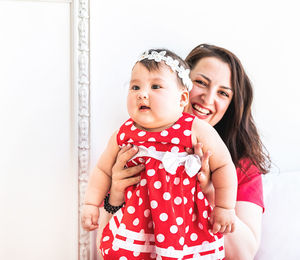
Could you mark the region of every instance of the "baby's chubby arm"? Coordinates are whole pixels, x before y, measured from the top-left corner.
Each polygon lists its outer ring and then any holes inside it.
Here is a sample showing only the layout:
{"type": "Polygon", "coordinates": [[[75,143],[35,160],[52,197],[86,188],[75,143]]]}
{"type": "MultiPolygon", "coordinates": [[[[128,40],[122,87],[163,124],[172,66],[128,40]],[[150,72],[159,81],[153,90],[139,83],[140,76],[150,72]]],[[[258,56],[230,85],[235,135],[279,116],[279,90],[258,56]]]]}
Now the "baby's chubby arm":
{"type": "Polygon", "coordinates": [[[100,157],[95,167],[92,171],[89,178],[87,189],[85,194],[84,203],[81,216],[81,220],[83,228],[87,230],[93,230],[98,227],[99,209],[100,204],[101,204],[110,188],[111,184],[111,171],[116,159],[118,153],[120,149],[117,143],[117,130],[111,137],[108,143],[106,148],[100,157]]]}
{"type": "Polygon", "coordinates": [[[211,216],[211,222],[213,226],[212,233],[221,232],[232,232],[234,228],[233,223],[234,225],[235,215],[234,210],[236,201],[237,187],[237,179],[236,170],[228,150],[221,138],[213,127],[207,123],[195,117],[192,128],[192,137],[193,145],[200,141],[203,145],[203,152],[210,151],[211,153],[209,164],[212,174],[212,181],[215,191],[215,207],[211,216]]]}

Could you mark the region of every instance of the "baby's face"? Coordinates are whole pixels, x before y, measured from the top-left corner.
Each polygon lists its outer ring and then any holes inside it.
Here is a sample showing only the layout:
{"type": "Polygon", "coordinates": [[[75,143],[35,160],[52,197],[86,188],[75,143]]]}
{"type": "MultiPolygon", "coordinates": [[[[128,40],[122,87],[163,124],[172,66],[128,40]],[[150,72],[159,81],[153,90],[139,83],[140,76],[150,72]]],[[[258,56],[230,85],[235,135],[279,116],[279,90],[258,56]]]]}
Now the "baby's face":
{"type": "Polygon", "coordinates": [[[160,131],[172,125],[181,116],[184,107],[188,102],[188,92],[180,87],[178,82],[176,73],[171,70],[167,65],[161,67],[157,70],[150,71],[142,64],[138,62],[133,68],[131,78],[127,100],[127,107],[129,115],[135,122],[137,127],[149,131],[160,131]]]}

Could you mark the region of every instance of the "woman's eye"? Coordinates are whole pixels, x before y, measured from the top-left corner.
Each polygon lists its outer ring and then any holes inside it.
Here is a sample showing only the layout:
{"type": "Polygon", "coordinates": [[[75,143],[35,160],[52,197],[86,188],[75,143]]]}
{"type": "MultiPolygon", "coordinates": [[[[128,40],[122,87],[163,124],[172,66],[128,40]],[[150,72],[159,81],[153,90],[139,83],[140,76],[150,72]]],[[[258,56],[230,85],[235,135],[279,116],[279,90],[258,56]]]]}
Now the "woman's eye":
{"type": "Polygon", "coordinates": [[[224,96],[227,97],[229,97],[229,94],[223,91],[220,91],[219,93],[224,96]]]}
{"type": "Polygon", "coordinates": [[[195,80],[196,83],[204,86],[208,86],[207,85],[204,81],[200,80],[195,80]]]}
{"type": "Polygon", "coordinates": [[[152,87],[150,88],[155,89],[160,89],[162,87],[158,85],[152,85],[152,87]]]}
{"type": "Polygon", "coordinates": [[[134,85],[130,88],[133,90],[139,90],[141,88],[138,86],[134,85]]]}

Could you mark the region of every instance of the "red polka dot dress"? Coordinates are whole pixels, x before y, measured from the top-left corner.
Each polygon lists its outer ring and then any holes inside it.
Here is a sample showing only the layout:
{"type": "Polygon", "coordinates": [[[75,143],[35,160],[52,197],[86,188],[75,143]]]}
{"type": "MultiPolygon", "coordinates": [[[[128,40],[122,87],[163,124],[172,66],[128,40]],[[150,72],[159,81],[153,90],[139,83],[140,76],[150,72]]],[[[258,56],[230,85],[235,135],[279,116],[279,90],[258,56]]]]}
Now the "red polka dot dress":
{"type": "Polygon", "coordinates": [[[121,127],[117,136],[117,140],[120,147],[129,143],[139,146],[139,153],[129,162],[128,166],[137,165],[140,159],[144,159],[145,169],[141,174],[140,184],[129,187],[125,194],[125,206],[115,213],[110,221],[104,229],[102,235],[100,249],[104,259],[118,259],[122,260],[137,259],[224,259],[224,253],[223,238],[220,234],[214,235],[209,231],[211,227],[208,221],[211,211],[211,207],[202,193],[197,180],[197,173],[200,168],[200,159],[194,155],[188,155],[185,151],[185,147],[192,147],[191,130],[194,116],[184,112],[176,123],[169,128],[159,132],[149,132],[138,129],[134,126],[132,119],[127,120],[121,127]]]}

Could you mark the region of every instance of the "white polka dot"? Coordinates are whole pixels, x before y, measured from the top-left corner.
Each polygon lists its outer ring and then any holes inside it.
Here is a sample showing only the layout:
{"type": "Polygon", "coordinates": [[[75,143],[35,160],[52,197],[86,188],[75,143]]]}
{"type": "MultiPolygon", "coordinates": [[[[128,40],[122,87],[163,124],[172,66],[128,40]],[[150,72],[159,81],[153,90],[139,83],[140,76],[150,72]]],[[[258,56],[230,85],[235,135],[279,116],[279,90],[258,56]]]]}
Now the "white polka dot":
{"type": "Polygon", "coordinates": [[[123,256],[118,259],[120,260],[126,260],[128,259],[124,256],[123,256]]]}
{"type": "Polygon", "coordinates": [[[185,121],[189,122],[193,120],[193,118],[191,117],[187,118],[186,117],[185,121]]]}
{"type": "Polygon", "coordinates": [[[184,237],[181,237],[179,240],[179,244],[182,245],[184,244],[184,237]]]}
{"type": "Polygon", "coordinates": [[[188,201],[186,197],[184,197],[184,204],[187,204],[188,201]]]}
{"type": "Polygon", "coordinates": [[[140,194],[140,190],[137,190],[136,193],[136,194],[139,198],[140,194]]]}
{"type": "Polygon", "coordinates": [[[156,140],[156,139],[152,137],[147,140],[150,142],[155,142],[156,140]]]}
{"type": "Polygon", "coordinates": [[[144,212],[144,216],[147,217],[149,217],[150,213],[150,210],[148,209],[147,208],[144,212]]]}
{"type": "Polygon", "coordinates": [[[167,144],[169,142],[160,142],[163,144],[167,144]]]}
{"type": "Polygon", "coordinates": [[[133,131],[137,129],[134,125],[133,126],[132,124],[131,131],[133,131]]]}
{"type": "Polygon", "coordinates": [[[185,233],[188,233],[189,230],[189,226],[186,226],[185,231],[185,233]]]}
{"type": "Polygon", "coordinates": [[[137,218],[135,218],[134,222],[133,220],[133,225],[136,226],[139,224],[139,219],[137,218]]]}
{"type": "Polygon", "coordinates": [[[176,137],[171,139],[171,143],[175,144],[179,144],[180,143],[180,139],[176,137]]]}
{"type": "Polygon", "coordinates": [[[203,211],[203,217],[206,218],[208,217],[208,213],[205,209],[205,211],[203,211]]]}
{"type": "Polygon", "coordinates": [[[162,242],[166,239],[165,238],[163,234],[158,234],[156,237],[158,242],[162,242]]]}
{"type": "Polygon", "coordinates": [[[177,225],[179,225],[183,224],[183,218],[181,217],[177,217],[176,220],[177,225]]]}
{"type": "Polygon", "coordinates": [[[205,198],[204,203],[205,201],[205,206],[209,206],[207,205],[209,204],[207,200],[205,198]]]}
{"type": "Polygon", "coordinates": [[[110,253],[109,252],[109,249],[107,249],[103,252],[106,254],[110,253]]]}
{"type": "Polygon", "coordinates": [[[155,152],[156,150],[157,149],[153,146],[148,147],[148,150],[151,151],[155,152]]]}
{"type": "Polygon", "coordinates": [[[181,127],[180,124],[176,124],[171,127],[174,129],[179,129],[181,127]]]}
{"type": "Polygon", "coordinates": [[[179,147],[178,146],[174,146],[171,148],[171,152],[174,153],[178,153],[179,151],[179,147]]]}
{"type": "Polygon", "coordinates": [[[202,192],[198,192],[198,198],[202,200],[204,197],[203,193],[202,192]]]}
{"type": "Polygon", "coordinates": [[[134,141],[130,138],[127,142],[129,143],[133,143],[134,141]]]}
{"type": "Polygon", "coordinates": [[[155,170],[154,169],[150,169],[147,171],[147,175],[151,177],[152,176],[155,174],[155,170]]]}
{"type": "Polygon", "coordinates": [[[109,240],[111,238],[109,236],[105,236],[103,239],[104,242],[109,240]]]}
{"type": "Polygon", "coordinates": [[[114,251],[118,251],[119,249],[119,247],[117,245],[113,244],[112,248],[114,251]]]}
{"type": "Polygon", "coordinates": [[[186,130],[183,132],[185,136],[190,136],[191,134],[191,130],[186,130]]]}
{"type": "Polygon", "coordinates": [[[129,191],[127,193],[127,198],[130,199],[132,195],[132,193],[133,192],[129,191]]]}
{"type": "Polygon", "coordinates": [[[127,209],[127,210],[129,214],[133,214],[135,212],[135,208],[133,206],[129,206],[127,209]]]}
{"type": "Polygon", "coordinates": [[[192,214],[193,212],[192,206],[189,210],[189,214],[192,214]]]}
{"type": "Polygon", "coordinates": [[[164,130],[160,133],[162,137],[163,135],[164,137],[168,135],[168,131],[164,130]]]}
{"type": "Polygon", "coordinates": [[[179,177],[175,177],[174,181],[174,185],[178,185],[180,182],[180,178],[179,177]]]}
{"type": "Polygon", "coordinates": [[[203,230],[203,226],[202,223],[201,224],[199,221],[198,226],[201,230],[203,230]]]}
{"type": "Polygon", "coordinates": [[[196,219],[196,214],[193,214],[192,217],[192,218],[193,223],[196,219]]]}
{"type": "Polygon", "coordinates": [[[132,124],[132,121],[129,121],[125,123],[126,126],[130,126],[128,125],[132,124]]]}
{"type": "Polygon", "coordinates": [[[162,185],[160,181],[156,181],[154,184],[154,186],[156,189],[160,189],[162,185]]]}
{"type": "Polygon", "coordinates": [[[140,255],[140,252],[133,252],[133,255],[136,257],[140,255]]]}
{"type": "Polygon", "coordinates": [[[161,169],[165,168],[164,167],[162,163],[160,163],[158,168],[161,169]]]}
{"type": "Polygon", "coordinates": [[[195,233],[193,233],[190,235],[190,239],[193,241],[196,241],[198,237],[199,236],[195,233]]]}
{"type": "Polygon", "coordinates": [[[194,186],[191,190],[191,192],[194,196],[195,191],[195,187],[194,186]]]}
{"type": "Polygon", "coordinates": [[[181,197],[177,197],[174,199],[174,203],[177,205],[180,205],[182,202],[182,198],[181,197]]]}
{"type": "Polygon", "coordinates": [[[138,137],[139,135],[141,137],[146,135],[146,132],[145,131],[141,131],[138,133],[138,137]]]}
{"type": "Polygon", "coordinates": [[[166,175],[166,181],[169,182],[170,180],[170,176],[168,175],[166,175]]]}
{"type": "Polygon", "coordinates": [[[150,158],[149,158],[146,162],[147,165],[150,161],[152,159],[150,158]]]}
{"type": "Polygon", "coordinates": [[[139,202],[138,205],[140,206],[143,202],[142,198],[139,198],[139,202]]]}
{"type": "Polygon", "coordinates": [[[176,249],[172,246],[170,246],[167,248],[169,252],[170,249],[170,251],[174,251],[176,249]]]}
{"type": "Polygon", "coordinates": [[[145,143],[145,141],[139,141],[140,145],[141,144],[145,143]]]}
{"type": "Polygon", "coordinates": [[[171,196],[169,192],[165,192],[163,195],[164,200],[170,200],[171,196]]]}
{"type": "Polygon", "coordinates": [[[146,179],[142,179],[140,182],[141,187],[142,186],[145,186],[147,184],[147,180],[146,179]]]}
{"type": "Polygon", "coordinates": [[[165,213],[161,213],[159,217],[161,221],[167,221],[168,217],[169,216],[165,213]]]}
{"type": "Polygon", "coordinates": [[[153,200],[152,200],[150,204],[152,209],[153,209],[157,208],[158,204],[157,201],[153,200]]]}
{"type": "Polygon", "coordinates": [[[121,133],[120,136],[120,140],[123,140],[125,136],[125,133],[121,133]]]}
{"type": "Polygon", "coordinates": [[[177,233],[178,229],[179,228],[175,225],[172,225],[170,228],[170,232],[174,234],[177,233]]]}
{"type": "Polygon", "coordinates": [[[185,178],[183,182],[183,185],[189,185],[190,183],[189,179],[187,178],[185,178]]]}

